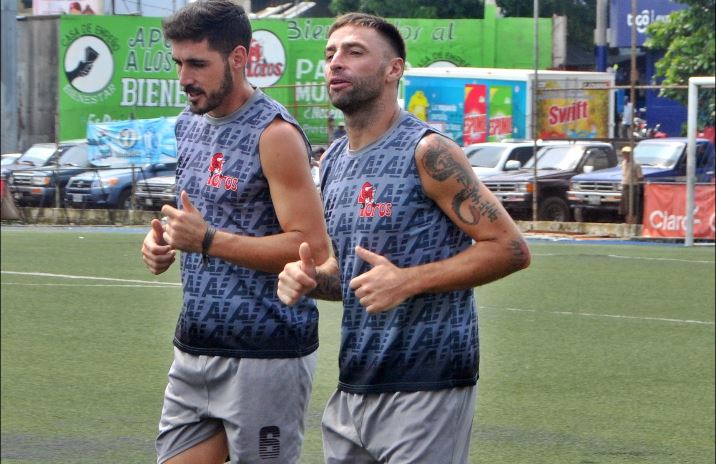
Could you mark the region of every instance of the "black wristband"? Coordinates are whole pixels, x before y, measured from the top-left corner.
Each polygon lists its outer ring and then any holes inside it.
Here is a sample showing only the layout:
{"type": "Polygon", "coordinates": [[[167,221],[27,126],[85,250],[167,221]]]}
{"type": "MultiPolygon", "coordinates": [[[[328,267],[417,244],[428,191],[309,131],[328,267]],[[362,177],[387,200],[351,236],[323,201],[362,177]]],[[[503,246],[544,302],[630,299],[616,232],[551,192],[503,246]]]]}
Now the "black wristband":
{"type": "Polygon", "coordinates": [[[208,252],[213,240],[216,231],[215,227],[210,224],[207,224],[207,229],[204,236],[202,243],[202,258],[205,266],[206,264],[207,266],[209,257],[208,252]]]}

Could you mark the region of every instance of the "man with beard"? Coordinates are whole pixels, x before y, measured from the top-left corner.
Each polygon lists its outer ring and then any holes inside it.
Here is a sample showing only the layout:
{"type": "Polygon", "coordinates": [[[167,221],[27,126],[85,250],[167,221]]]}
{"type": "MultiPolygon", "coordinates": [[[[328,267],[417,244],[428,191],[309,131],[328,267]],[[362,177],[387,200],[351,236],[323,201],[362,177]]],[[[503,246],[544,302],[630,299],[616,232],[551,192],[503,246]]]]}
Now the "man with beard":
{"type": "Polygon", "coordinates": [[[166,204],[162,209],[166,222],[153,220],[142,246],[143,261],[154,275],[167,271],[180,249],[183,302],[174,338],[174,361],[170,369],[156,444],[158,463],[223,463],[229,455],[232,462],[298,463],[302,445],[304,423],[316,362],[318,314],[313,299],[301,299],[295,308],[285,307],[276,296],[277,274],[287,262],[298,259],[298,246],[307,240],[322,261],[328,257],[328,245],[318,192],[310,174],[310,148],[306,137],[287,110],[248,83],[245,73],[252,28],[243,8],[228,0],[193,2],[163,22],[165,38],[171,42],[172,55],[189,104],[176,121],[178,209],[166,204]]]}
{"type": "Polygon", "coordinates": [[[331,145],[321,163],[321,185],[327,228],[336,254],[324,262],[307,242],[300,245],[300,260],[287,265],[279,276],[278,295],[285,304],[296,304],[305,296],[343,301],[342,336],[339,359],[339,385],[326,407],[322,422],[325,463],[363,464],[376,463],[447,464],[468,463],[470,433],[476,400],[479,359],[477,312],[472,289],[529,266],[530,253],[516,225],[488,189],[477,180],[460,146],[397,106],[398,85],[405,65],[405,45],[397,29],[380,17],[354,13],[339,17],[330,29],[325,54],[325,75],[332,104],[344,113],[348,135],[331,145]]]}

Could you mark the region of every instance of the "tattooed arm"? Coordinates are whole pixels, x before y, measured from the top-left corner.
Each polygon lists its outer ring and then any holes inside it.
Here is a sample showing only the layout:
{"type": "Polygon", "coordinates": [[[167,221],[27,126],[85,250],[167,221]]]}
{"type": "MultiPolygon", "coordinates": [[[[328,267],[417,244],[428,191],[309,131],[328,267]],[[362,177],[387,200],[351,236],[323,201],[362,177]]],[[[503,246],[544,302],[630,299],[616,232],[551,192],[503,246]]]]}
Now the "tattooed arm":
{"type": "Polygon", "coordinates": [[[335,257],[331,256],[320,266],[316,265],[310,244],[303,242],[299,248],[299,261],[287,263],[278,277],[277,295],[284,304],[293,305],[304,295],[308,295],[314,298],[337,301],[342,299],[338,265],[335,257]]]}
{"type": "Polygon", "coordinates": [[[472,246],[450,258],[409,268],[398,268],[385,258],[360,247],[356,249],[357,255],[372,266],[369,271],[353,279],[349,284],[368,312],[373,313],[389,310],[414,295],[421,293],[443,292],[474,287],[491,282],[527,267],[530,262],[529,250],[516,225],[493,194],[477,179],[461,148],[452,141],[432,132],[420,142],[415,154],[416,163],[424,191],[450,219],[475,241],[472,246]]]}
{"type": "Polygon", "coordinates": [[[462,149],[451,140],[434,133],[426,136],[420,143],[416,152],[416,162],[425,192],[461,230],[473,238],[474,244],[463,252],[441,263],[436,263],[430,273],[437,281],[427,289],[451,287],[477,286],[499,279],[528,266],[530,262],[529,250],[517,226],[494,195],[477,179],[462,149]]]}
{"type": "Polygon", "coordinates": [[[315,279],[317,284],[315,288],[309,295],[314,298],[325,300],[339,301],[342,300],[342,296],[339,272],[337,261],[334,257],[330,257],[325,263],[316,269],[316,275],[315,279]]]}

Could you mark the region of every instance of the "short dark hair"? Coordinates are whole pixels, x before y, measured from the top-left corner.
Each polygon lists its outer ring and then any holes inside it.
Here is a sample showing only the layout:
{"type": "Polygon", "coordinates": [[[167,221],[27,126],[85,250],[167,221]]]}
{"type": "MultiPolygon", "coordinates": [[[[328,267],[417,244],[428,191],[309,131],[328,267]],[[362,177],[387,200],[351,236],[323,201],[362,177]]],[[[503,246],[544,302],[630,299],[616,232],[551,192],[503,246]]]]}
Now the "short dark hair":
{"type": "Polygon", "coordinates": [[[405,43],[398,29],[392,24],[380,17],[363,13],[348,13],[337,18],[330,28],[328,34],[329,38],[332,33],[341,28],[349,25],[370,28],[375,30],[386,39],[399,57],[404,60],[406,59],[406,48],[405,43]]]}
{"type": "Polygon", "coordinates": [[[252,34],[251,24],[243,8],[232,0],[199,0],[187,5],[163,21],[164,38],[170,41],[188,41],[200,42],[207,38],[209,48],[217,51],[226,56],[235,48],[240,45],[249,51],[252,34]]]}

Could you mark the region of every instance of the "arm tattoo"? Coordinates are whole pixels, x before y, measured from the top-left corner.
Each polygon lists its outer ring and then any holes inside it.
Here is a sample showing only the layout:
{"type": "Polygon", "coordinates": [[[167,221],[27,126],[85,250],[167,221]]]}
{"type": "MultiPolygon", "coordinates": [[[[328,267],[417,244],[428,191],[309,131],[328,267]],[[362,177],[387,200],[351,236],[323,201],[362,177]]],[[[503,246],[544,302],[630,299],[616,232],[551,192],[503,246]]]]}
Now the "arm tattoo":
{"type": "Polygon", "coordinates": [[[315,279],[317,283],[317,287],[310,293],[311,297],[318,299],[333,301],[338,301],[342,300],[342,295],[339,275],[331,275],[317,272],[315,279]]]}
{"type": "Polygon", "coordinates": [[[529,250],[524,240],[511,240],[510,247],[512,251],[511,266],[513,270],[519,270],[525,268],[529,261],[529,250]]]}
{"type": "Polygon", "coordinates": [[[454,197],[452,203],[452,209],[461,221],[469,225],[474,225],[478,224],[482,216],[487,217],[490,222],[495,222],[498,218],[499,212],[496,206],[482,197],[479,192],[479,181],[474,181],[472,175],[460,164],[455,161],[442,140],[438,139],[437,143],[432,144],[428,147],[423,160],[423,165],[429,175],[440,183],[452,178],[463,187],[454,197]],[[465,203],[468,211],[463,212],[465,203]]]}

